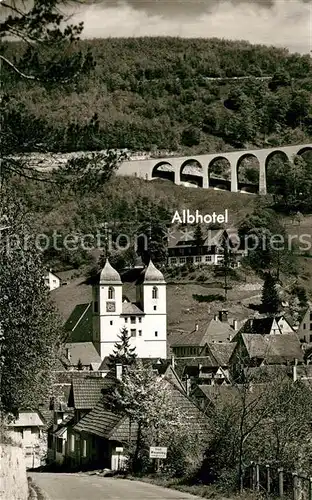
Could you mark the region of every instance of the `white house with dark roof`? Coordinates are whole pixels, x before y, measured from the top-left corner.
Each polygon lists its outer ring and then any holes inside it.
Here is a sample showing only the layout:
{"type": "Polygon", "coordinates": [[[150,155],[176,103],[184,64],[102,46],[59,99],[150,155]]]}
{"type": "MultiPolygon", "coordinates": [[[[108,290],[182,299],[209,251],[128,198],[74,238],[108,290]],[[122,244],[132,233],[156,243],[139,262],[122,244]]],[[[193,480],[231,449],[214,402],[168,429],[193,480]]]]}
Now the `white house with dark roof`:
{"type": "Polygon", "coordinates": [[[60,287],[62,283],[62,282],[61,278],[51,271],[53,270],[51,268],[44,276],[44,280],[45,284],[49,289],[51,291],[56,289],[60,287]]]}
{"type": "Polygon", "coordinates": [[[119,274],[107,260],[100,274],[99,282],[93,288],[93,342],[102,360],[113,353],[115,343],[119,341],[120,332],[124,327],[128,330],[132,346],[136,348],[136,353],[139,358],[158,358],[165,359],[167,355],[167,317],[166,294],[166,283],[162,274],[151,261],[147,267],[143,269],[136,283],[136,302],[132,303],[123,297],[123,285],[119,274]]]}

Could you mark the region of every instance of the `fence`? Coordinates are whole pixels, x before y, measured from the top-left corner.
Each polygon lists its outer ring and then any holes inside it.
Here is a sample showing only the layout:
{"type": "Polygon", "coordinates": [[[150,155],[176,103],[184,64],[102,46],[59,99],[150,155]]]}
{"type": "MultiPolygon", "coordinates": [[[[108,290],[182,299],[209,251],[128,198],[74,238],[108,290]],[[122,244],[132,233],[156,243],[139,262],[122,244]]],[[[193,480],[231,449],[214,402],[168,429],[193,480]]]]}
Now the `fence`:
{"type": "Polygon", "coordinates": [[[252,490],[261,493],[261,492],[273,497],[279,497],[292,500],[312,500],[312,477],[307,476],[296,472],[290,472],[286,471],[282,468],[275,467],[271,465],[261,464],[252,462],[246,471],[244,479],[244,488],[252,490]]]}

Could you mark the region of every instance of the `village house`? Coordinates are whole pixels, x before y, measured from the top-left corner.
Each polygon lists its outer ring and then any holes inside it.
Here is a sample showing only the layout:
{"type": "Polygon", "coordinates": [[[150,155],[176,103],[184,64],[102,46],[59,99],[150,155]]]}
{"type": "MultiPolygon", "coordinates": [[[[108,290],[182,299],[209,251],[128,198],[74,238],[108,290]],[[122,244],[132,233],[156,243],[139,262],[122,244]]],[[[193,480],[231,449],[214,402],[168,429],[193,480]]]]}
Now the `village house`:
{"type": "Polygon", "coordinates": [[[66,368],[68,370],[82,370],[97,371],[102,363],[101,359],[92,342],[78,342],[74,343],[66,343],[64,347],[64,352],[60,360],[66,368]]]}
{"type": "Polygon", "coordinates": [[[195,385],[205,384],[210,385],[230,384],[229,363],[230,359],[236,345],[234,342],[223,342],[221,343],[214,343],[206,344],[202,350],[201,356],[187,357],[177,358],[173,357],[175,369],[177,373],[183,381],[185,380],[188,387],[188,391],[191,391],[195,385]]]}
{"type": "MultiPolygon", "coordinates": [[[[231,250],[230,267],[235,268],[240,267],[242,258],[248,254],[243,247],[241,242],[238,246],[238,242],[237,230],[223,229],[216,230],[209,230],[207,235],[204,237],[201,245],[195,240],[187,237],[188,233],[184,233],[178,230],[170,233],[168,237],[168,263],[169,267],[182,266],[186,264],[198,265],[222,265],[224,261],[224,250],[221,244],[225,241],[231,250]]],[[[190,231],[190,234],[195,233],[190,231]]]]}
{"type": "MultiPolygon", "coordinates": [[[[92,467],[108,468],[114,470],[122,469],[126,463],[126,456],[123,454],[126,450],[130,442],[136,440],[137,426],[132,422],[131,426],[128,418],[111,412],[107,409],[107,405],[104,394],[93,410],[80,420],[72,429],[76,437],[71,439],[73,447],[71,451],[72,464],[81,467],[92,467]]],[[[169,390],[175,407],[180,408],[193,422],[192,428],[195,434],[203,432],[207,424],[205,417],[189,398],[182,384],[179,380],[172,367],[166,363],[162,363],[157,366],[153,364],[153,368],[158,371],[161,380],[161,384],[169,390]]]]}
{"type": "Polygon", "coordinates": [[[48,287],[50,291],[54,290],[58,288],[62,285],[62,281],[60,277],[51,271],[53,270],[51,269],[48,271],[47,271],[44,277],[44,281],[46,286],[48,287]]]}
{"type": "Polygon", "coordinates": [[[294,333],[294,330],[289,319],[288,319],[283,315],[274,315],[276,316],[263,317],[247,319],[238,332],[241,333],[256,334],[265,335],[276,335],[294,333]]]}
{"type": "Polygon", "coordinates": [[[168,342],[171,352],[177,357],[199,356],[203,356],[203,351],[206,344],[226,342],[226,343],[231,342],[236,333],[237,323],[234,319],[232,327],[228,321],[228,312],[225,310],[221,310],[218,315],[213,316],[208,323],[204,322],[196,323],[194,329],[189,331],[176,329],[168,333],[168,342]]]}
{"type": "Polygon", "coordinates": [[[53,423],[48,430],[48,459],[50,463],[52,462],[60,465],[70,463],[71,455],[71,450],[74,446],[72,440],[73,433],[71,431],[72,427],[96,405],[100,398],[102,393],[102,389],[110,384],[110,378],[105,378],[94,376],[73,378],[68,388],[66,400],[61,404],[57,403],[54,407],[54,418],[53,423]]]}
{"type": "Polygon", "coordinates": [[[36,468],[42,465],[42,459],[47,449],[44,431],[46,428],[46,420],[42,413],[38,410],[25,410],[19,412],[18,418],[7,425],[9,430],[8,434],[14,441],[22,446],[25,452],[26,468],[36,468]]]}
{"type": "Polygon", "coordinates": [[[300,339],[303,343],[312,343],[312,310],[310,306],[306,308],[306,310],[299,325],[298,331],[298,335],[300,339]]]}
{"type": "MultiPolygon", "coordinates": [[[[117,365],[115,370],[110,370],[105,378],[87,377],[72,381],[66,409],[62,416],[59,411],[54,413],[56,417],[54,423],[49,430],[49,455],[50,461],[71,469],[106,468],[114,470],[122,469],[126,462],[125,453],[130,441],[136,440],[137,426],[126,417],[110,410],[105,397],[106,391],[116,384],[122,373],[122,365],[117,365]]],[[[189,418],[194,420],[192,427],[195,433],[205,432],[206,420],[202,413],[187,395],[187,389],[177,375],[170,362],[162,360],[154,360],[152,367],[158,374],[162,385],[170,390],[175,405],[185,411],[189,418]]],[[[143,360],[143,364],[151,364],[151,358],[143,360]]]]}
{"type": "Polygon", "coordinates": [[[281,335],[246,333],[239,333],[235,338],[236,346],[230,360],[230,372],[233,380],[239,380],[243,377],[243,373],[250,368],[272,365],[290,365],[304,362],[304,353],[298,337],[295,333],[290,333],[281,335]]]}

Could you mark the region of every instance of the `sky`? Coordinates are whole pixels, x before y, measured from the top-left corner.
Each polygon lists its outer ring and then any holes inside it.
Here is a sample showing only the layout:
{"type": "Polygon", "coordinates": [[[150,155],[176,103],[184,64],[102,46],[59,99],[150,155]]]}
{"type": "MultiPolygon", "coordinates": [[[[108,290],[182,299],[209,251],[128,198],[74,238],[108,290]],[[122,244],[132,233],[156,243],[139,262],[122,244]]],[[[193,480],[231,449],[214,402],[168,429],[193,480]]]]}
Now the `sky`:
{"type": "Polygon", "coordinates": [[[251,42],[288,48],[292,52],[309,53],[312,49],[312,0],[120,0],[95,0],[84,0],[85,5],[75,7],[74,22],[83,21],[85,26],[83,38],[155,36],[203,37],[206,38],[215,37],[236,40],[247,40],[251,42]]]}

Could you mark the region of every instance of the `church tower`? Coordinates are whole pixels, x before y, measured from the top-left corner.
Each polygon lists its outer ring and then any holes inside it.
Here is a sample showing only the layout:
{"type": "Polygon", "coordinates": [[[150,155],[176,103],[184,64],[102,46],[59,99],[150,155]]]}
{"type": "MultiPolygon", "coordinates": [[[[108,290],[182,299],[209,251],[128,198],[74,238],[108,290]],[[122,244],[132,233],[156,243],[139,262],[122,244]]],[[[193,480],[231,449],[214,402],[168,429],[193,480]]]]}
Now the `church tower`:
{"type": "Polygon", "coordinates": [[[115,342],[119,340],[118,336],[124,324],[122,317],[122,282],[119,274],[111,265],[107,259],[105,265],[100,274],[98,283],[93,288],[93,342],[102,359],[113,352],[115,342]]]}
{"type": "Polygon", "coordinates": [[[165,359],[167,356],[167,325],[166,290],[166,283],[163,275],[154,265],[150,259],[149,265],[142,272],[136,284],[136,293],[137,305],[144,313],[144,344],[139,347],[142,352],[141,357],[147,357],[161,358],[165,359]]]}

